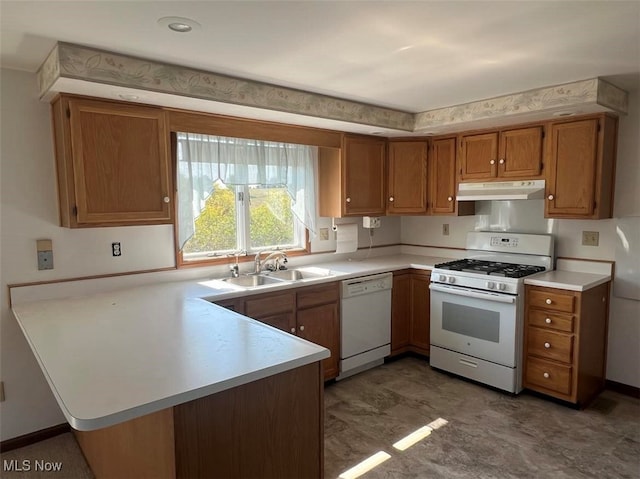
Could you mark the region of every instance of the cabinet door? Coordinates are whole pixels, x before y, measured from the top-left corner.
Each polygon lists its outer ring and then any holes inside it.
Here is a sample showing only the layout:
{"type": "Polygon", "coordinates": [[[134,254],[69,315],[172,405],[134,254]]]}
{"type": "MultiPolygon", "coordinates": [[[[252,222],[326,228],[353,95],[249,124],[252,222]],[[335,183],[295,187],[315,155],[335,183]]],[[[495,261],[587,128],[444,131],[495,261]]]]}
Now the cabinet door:
{"type": "Polygon", "coordinates": [[[462,136],[460,142],[460,180],[479,179],[486,179],[495,178],[497,174],[498,136],[498,132],[493,132],[484,134],[468,135],[462,136]]]}
{"type": "Polygon", "coordinates": [[[456,203],[455,163],[456,157],[455,138],[448,138],[434,140],[432,146],[432,154],[430,159],[431,169],[430,175],[431,179],[430,198],[429,210],[433,214],[454,214],[456,210],[456,203]]]}
{"type": "Polygon", "coordinates": [[[430,280],[428,275],[418,274],[411,274],[411,306],[412,308],[410,332],[411,336],[411,344],[426,354],[429,354],[430,338],[430,295],[429,286],[430,280]]]}
{"type": "Polygon", "coordinates": [[[343,167],[344,189],[343,195],[345,215],[362,216],[377,216],[384,215],[386,206],[385,195],[385,151],[386,145],[384,140],[355,137],[345,135],[343,145],[343,167]]]}
{"type": "Polygon", "coordinates": [[[526,128],[504,131],[501,132],[500,137],[498,168],[498,176],[505,178],[524,178],[529,179],[541,176],[543,153],[543,126],[535,126],[537,127],[526,128]]]}
{"type": "Polygon", "coordinates": [[[411,306],[411,274],[410,273],[398,274],[393,276],[392,299],[391,334],[391,355],[396,354],[403,351],[410,343],[410,328],[411,306]]]}
{"type": "Polygon", "coordinates": [[[318,344],[327,348],[331,351],[331,356],[323,361],[324,379],[326,380],[334,378],[338,375],[340,347],[340,340],[338,306],[336,302],[297,311],[297,326],[298,336],[311,342],[318,344]]]}
{"type": "Polygon", "coordinates": [[[417,214],[426,212],[427,200],[427,143],[423,141],[412,142],[402,141],[391,141],[389,145],[388,194],[387,213],[392,214],[417,214]]]}
{"type": "Polygon", "coordinates": [[[280,314],[268,315],[264,316],[260,315],[257,315],[253,318],[255,319],[286,332],[293,334],[297,333],[296,332],[295,315],[292,313],[278,313],[280,314]]]}
{"type": "Polygon", "coordinates": [[[545,212],[545,216],[572,217],[588,217],[592,215],[594,210],[594,200],[597,152],[598,119],[588,119],[551,125],[551,142],[547,173],[547,196],[545,212]]]}
{"type": "Polygon", "coordinates": [[[69,102],[72,161],[78,224],[92,225],[116,225],[171,222],[172,217],[169,157],[169,137],[166,126],[164,113],[162,109],[72,98],[69,102]]]}

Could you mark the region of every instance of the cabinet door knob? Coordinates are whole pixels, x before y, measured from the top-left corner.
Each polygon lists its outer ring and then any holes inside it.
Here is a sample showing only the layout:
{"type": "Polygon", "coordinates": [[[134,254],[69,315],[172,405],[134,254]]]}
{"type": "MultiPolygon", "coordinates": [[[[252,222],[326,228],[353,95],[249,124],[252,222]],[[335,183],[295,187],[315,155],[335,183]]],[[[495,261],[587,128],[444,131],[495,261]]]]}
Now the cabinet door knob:
{"type": "Polygon", "coordinates": [[[552,304],[552,300],[548,298],[545,301],[545,302],[547,305],[551,305],[552,304]]]}
{"type": "Polygon", "coordinates": [[[545,342],[544,345],[545,348],[548,349],[552,346],[550,344],[549,342],[545,342]]]}
{"type": "Polygon", "coordinates": [[[490,160],[490,165],[494,165],[495,164],[495,160],[491,159],[493,160],[490,160]]]}
{"type": "Polygon", "coordinates": [[[499,162],[499,164],[503,164],[505,163],[505,159],[500,159],[499,162]]]}
{"type": "Polygon", "coordinates": [[[296,328],[291,328],[291,333],[295,334],[296,330],[296,328]]]}
{"type": "Polygon", "coordinates": [[[548,200],[552,200],[554,199],[554,195],[550,194],[549,196],[548,194],[548,200]]]}
{"type": "Polygon", "coordinates": [[[166,195],[163,199],[164,204],[165,203],[169,203],[170,202],[170,198],[167,196],[166,195]]]}
{"type": "Polygon", "coordinates": [[[452,196],[448,196],[447,200],[448,202],[452,202],[453,201],[453,197],[452,196]]]}
{"type": "Polygon", "coordinates": [[[347,203],[350,203],[351,202],[351,198],[349,197],[347,197],[346,200],[347,203]]]}
{"type": "Polygon", "coordinates": [[[392,195],[390,198],[389,196],[389,201],[392,202],[394,201],[394,197],[392,195]]]}
{"type": "Polygon", "coordinates": [[[305,327],[302,325],[299,327],[300,331],[304,331],[305,327]]]}
{"type": "Polygon", "coordinates": [[[545,321],[546,324],[551,324],[552,322],[553,321],[549,318],[546,318],[545,321]]]}
{"type": "Polygon", "coordinates": [[[543,377],[548,379],[550,376],[548,372],[544,372],[543,375],[543,377]]]}

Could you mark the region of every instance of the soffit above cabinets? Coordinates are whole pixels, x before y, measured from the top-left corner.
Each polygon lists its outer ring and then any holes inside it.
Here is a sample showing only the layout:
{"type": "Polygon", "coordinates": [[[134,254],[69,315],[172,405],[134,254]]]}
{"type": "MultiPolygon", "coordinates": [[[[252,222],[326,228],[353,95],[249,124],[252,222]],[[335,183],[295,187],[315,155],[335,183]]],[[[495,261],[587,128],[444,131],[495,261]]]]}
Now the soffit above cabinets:
{"type": "Polygon", "coordinates": [[[487,99],[450,107],[421,112],[416,114],[255,81],[130,56],[59,41],[38,71],[38,82],[41,100],[48,101],[58,92],[72,93],[165,106],[345,131],[386,136],[420,136],[549,119],[567,114],[582,114],[606,111],[627,114],[628,94],[621,89],[599,78],[590,79],[487,99]]]}

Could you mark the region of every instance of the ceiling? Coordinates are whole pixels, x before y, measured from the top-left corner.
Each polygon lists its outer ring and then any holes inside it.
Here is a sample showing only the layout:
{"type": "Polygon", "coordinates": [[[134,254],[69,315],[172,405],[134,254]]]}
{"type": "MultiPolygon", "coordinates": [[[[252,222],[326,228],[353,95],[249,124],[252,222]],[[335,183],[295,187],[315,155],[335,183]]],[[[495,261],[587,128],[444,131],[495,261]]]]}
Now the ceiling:
{"type": "Polygon", "coordinates": [[[263,1],[196,2],[180,1],[0,1],[0,65],[8,68],[36,71],[58,40],[155,60],[251,79],[414,113],[599,76],[628,91],[637,90],[640,83],[640,1],[600,1],[580,2],[564,1],[456,2],[346,1],[340,2],[318,1],[283,2],[263,1]],[[202,26],[187,34],[174,33],[156,22],[167,15],[193,19],[202,26]]]}

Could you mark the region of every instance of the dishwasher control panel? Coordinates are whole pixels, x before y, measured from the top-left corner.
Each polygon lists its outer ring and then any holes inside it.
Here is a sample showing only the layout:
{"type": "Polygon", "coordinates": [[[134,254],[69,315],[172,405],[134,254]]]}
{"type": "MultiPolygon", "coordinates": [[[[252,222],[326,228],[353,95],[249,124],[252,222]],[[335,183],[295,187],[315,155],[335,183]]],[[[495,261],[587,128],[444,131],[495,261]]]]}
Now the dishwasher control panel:
{"type": "Polygon", "coordinates": [[[350,279],[342,282],[342,298],[366,294],[370,294],[391,289],[393,282],[393,275],[390,273],[383,273],[385,274],[374,275],[350,279]]]}

